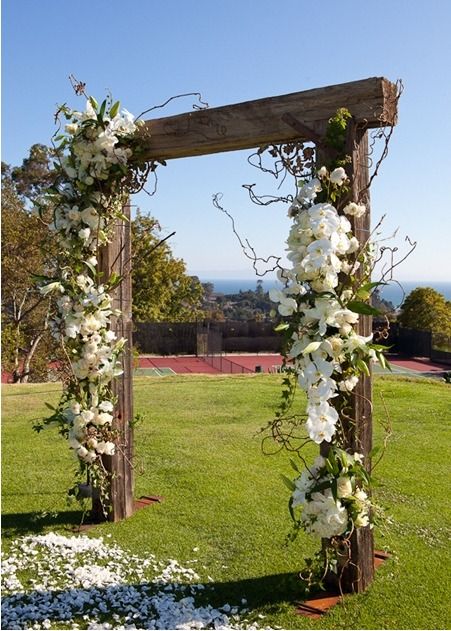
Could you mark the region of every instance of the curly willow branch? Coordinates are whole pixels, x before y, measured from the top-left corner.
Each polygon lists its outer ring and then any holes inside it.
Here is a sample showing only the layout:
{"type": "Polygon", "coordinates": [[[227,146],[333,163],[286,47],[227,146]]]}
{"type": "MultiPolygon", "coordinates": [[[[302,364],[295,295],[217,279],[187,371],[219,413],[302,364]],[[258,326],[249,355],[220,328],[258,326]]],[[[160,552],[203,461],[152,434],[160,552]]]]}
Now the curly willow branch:
{"type": "Polygon", "coordinates": [[[234,217],[219,203],[222,197],[222,193],[215,193],[212,198],[214,206],[228,217],[232,225],[232,230],[239,243],[244,255],[250,260],[252,261],[253,268],[257,276],[263,276],[281,267],[279,264],[281,257],[270,255],[268,258],[258,257],[253,247],[247,238],[243,241],[236,228],[234,217]],[[265,270],[263,273],[258,270],[258,263],[266,265],[270,265],[274,262],[273,267],[265,270]]]}

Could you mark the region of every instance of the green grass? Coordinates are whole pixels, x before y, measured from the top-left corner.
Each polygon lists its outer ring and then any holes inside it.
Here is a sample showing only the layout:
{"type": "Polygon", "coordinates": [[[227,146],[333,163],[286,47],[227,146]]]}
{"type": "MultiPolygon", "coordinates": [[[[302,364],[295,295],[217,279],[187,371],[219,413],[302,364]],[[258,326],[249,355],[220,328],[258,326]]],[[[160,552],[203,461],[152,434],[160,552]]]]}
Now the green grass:
{"type": "MultiPolygon", "coordinates": [[[[259,624],[286,628],[327,629],[402,629],[449,628],[451,621],[449,606],[450,529],[449,470],[447,455],[450,446],[451,386],[429,380],[376,377],[374,393],[376,444],[383,434],[377,421],[389,414],[394,432],[387,453],[375,472],[380,484],[377,490],[378,502],[387,507],[388,522],[376,531],[376,546],[391,551],[393,556],[377,573],[373,586],[363,595],[349,597],[318,622],[295,616],[293,604],[302,595],[296,575],[306,558],[318,548],[318,542],[303,534],[290,546],[283,545],[291,524],[287,508],[288,493],[278,474],[292,475],[287,453],[264,457],[257,432],[272,416],[280,395],[280,375],[219,376],[140,377],[135,379],[135,410],[146,418],[136,429],[136,495],[162,495],[165,501],[135,513],[130,519],[116,524],[102,524],[89,531],[94,536],[110,533],[118,544],[136,554],[155,553],[160,559],[175,558],[182,563],[197,557],[203,580],[213,576],[217,603],[234,603],[246,596],[251,607],[267,617],[259,624]]],[[[71,484],[76,464],[64,442],[51,429],[37,435],[31,430],[32,420],[45,415],[44,401],[55,402],[58,397],[58,385],[4,386],[3,391],[3,531],[5,542],[19,535],[48,530],[67,531],[79,522],[77,507],[66,508],[65,491],[71,484]]],[[[306,453],[312,457],[318,449],[313,445],[306,453]]]]}

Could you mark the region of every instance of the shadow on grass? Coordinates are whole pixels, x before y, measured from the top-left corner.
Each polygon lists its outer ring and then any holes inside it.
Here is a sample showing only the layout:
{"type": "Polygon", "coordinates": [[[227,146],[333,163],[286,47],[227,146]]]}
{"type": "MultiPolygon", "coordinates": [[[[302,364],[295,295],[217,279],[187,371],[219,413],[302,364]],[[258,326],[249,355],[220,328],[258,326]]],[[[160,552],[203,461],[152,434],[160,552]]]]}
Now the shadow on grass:
{"type": "MultiPolygon", "coordinates": [[[[2,597],[2,624],[7,625],[12,622],[23,625],[41,623],[46,619],[55,624],[61,621],[62,606],[64,602],[64,622],[68,624],[69,618],[87,625],[87,616],[102,622],[111,621],[114,614],[125,617],[133,618],[134,628],[149,628],[149,621],[156,621],[156,628],[166,629],[177,628],[199,628],[183,626],[200,620],[205,621],[205,616],[210,617],[205,628],[219,628],[230,623],[223,615],[230,616],[232,607],[236,607],[241,618],[253,619],[253,610],[257,609],[256,614],[277,614],[287,607],[293,607],[300,599],[299,586],[294,590],[296,578],[293,574],[279,574],[222,582],[212,582],[205,584],[204,590],[193,584],[144,582],[137,584],[117,584],[103,587],[75,588],[64,590],[34,591],[2,597]],[[192,605],[187,603],[188,596],[195,597],[192,605]]],[[[1,628],[12,628],[6,625],[1,628]]]]}
{"type": "Polygon", "coordinates": [[[240,604],[242,597],[246,599],[248,606],[252,608],[264,608],[268,614],[274,609],[278,609],[281,603],[290,603],[301,600],[305,594],[302,583],[297,574],[293,573],[281,573],[228,581],[208,583],[208,588],[212,590],[208,595],[208,601],[215,606],[219,606],[225,602],[236,603],[240,604]]]}
{"type": "Polygon", "coordinates": [[[62,512],[42,511],[24,513],[5,513],[1,515],[2,538],[13,538],[30,534],[38,534],[52,527],[66,527],[72,531],[80,526],[83,515],[83,511],[66,511],[62,512]]]}

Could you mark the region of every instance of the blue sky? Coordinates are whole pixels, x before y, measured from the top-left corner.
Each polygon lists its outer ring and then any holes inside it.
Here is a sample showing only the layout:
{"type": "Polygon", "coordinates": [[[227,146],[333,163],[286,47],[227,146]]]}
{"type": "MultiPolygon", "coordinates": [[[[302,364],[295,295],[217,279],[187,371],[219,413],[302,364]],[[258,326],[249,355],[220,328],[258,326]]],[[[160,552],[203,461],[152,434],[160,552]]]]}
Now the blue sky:
{"type": "MultiPolygon", "coordinates": [[[[127,0],[79,0],[76,4],[57,0],[2,0],[3,53],[2,58],[3,102],[2,160],[19,165],[34,142],[50,143],[56,106],[63,102],[82,107],[67,79],[71,73],[86,83],[89,93],[102,100],[108,90],[135,114],[176,94],[199,90],[211,107],[376,76],[403,81],[405,88],[400,104],[399,124],[394,132],[389,155],[372,187],[372,211],[375,222],[386,213],[385,235],[400,227],[394,244],[403,252],[405,235],[419,242],[416,250],[397,271],[398,280],[451,281],[451,210],[450,197],[451,151],[451,46],[450,42],[451,4],[448,0],[381,0],[375,4],[361,0],[310,2],[303,0],[127,0]]],[[[284,207],[256,207],[249,203],[241,184],[259,182],[263,193],[276,193],[275,181],[263,179],[246,164],[247,151],[170,162],[160,172],[157,196],[138,195],[133,203],[156,217],[167,232],[177,231],[171,242],[174,253],[185,259],[189,272],[206,277],[252,277],[252,268],[239,249],[227,218],[212,207],[212,194],[222,191],[224,206],[234,215],[239,233],[248,238],[260,255],[282,254],[289,224],[284,207]]],[[[193,100],[183,99],[164,111],[167,115],[190,110],[193,100]]]]}

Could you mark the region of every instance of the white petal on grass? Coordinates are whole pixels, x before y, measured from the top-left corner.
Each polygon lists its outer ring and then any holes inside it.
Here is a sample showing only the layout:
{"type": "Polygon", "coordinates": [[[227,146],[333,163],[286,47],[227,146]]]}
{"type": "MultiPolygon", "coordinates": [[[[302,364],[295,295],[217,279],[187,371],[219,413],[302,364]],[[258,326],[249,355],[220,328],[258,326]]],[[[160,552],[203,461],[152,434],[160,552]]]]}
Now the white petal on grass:
{"type": "Polygon", "coordinates": [[[205,593],[206,587],[192,568],[183,566],[174,558],[163,564],[150,553],[144,559],[128,553],[115,544],[105,543],[103,539],[84,536],[67,537],[53,533],[25,537],[15,541],[2,559],[2,629],[40,629],[59,628],[108,629],[259,629],[258,625],[239,618],[245,612],[242,606],[228,604],[215,608],[208,604],[198,605],[195,598],[199,592],[205,593]],[[231,621],[226,613],[238,616],[231,621]]]}

